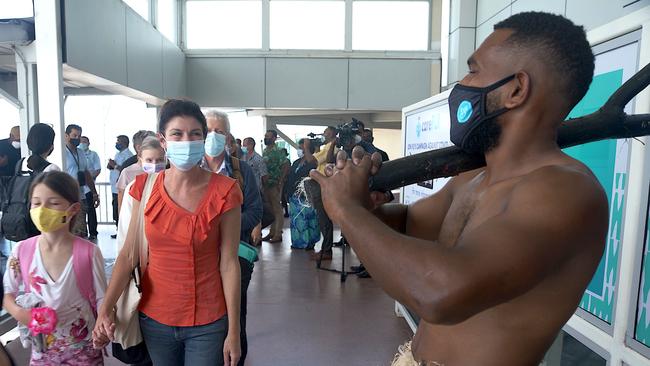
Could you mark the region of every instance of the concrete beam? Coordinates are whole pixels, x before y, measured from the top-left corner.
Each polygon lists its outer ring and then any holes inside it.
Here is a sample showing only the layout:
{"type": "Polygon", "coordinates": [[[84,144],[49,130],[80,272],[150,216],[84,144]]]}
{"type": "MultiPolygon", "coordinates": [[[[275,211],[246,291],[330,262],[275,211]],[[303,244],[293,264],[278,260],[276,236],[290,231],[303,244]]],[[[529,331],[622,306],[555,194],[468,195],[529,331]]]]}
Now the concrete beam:
{"type": "Polygon", "coordinates": [[[90,95],[115,95],[112,93],[110,93],[104,90],[99,89],[92,87],[64,87],[64,93],[66,96],[73,95],[77,96],[90,95]]]}

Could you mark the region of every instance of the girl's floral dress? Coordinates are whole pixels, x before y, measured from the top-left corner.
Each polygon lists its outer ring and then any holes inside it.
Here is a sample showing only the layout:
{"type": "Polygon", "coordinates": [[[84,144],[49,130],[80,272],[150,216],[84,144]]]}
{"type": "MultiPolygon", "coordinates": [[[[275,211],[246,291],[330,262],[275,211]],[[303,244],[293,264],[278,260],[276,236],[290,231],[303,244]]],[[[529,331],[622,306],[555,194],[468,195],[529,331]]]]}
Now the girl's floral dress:
{"type": "MultiPolygon", "coordinates": [[[[32,262],[29,266],[29,281],[32,293],[43,301],[38,305],[52,308],[56,311],[58,319],[57,327],[51,335],[44,335],[45,350],[42,352],[33,346],[30,365],[68,365],[72,366],[83,365],[103,365],[103,357],[101,351],[93,348],[92,341],[92,330],[95,324],[95,317],[90,305],[80,292],[77,285],[71,257],[60,277],[57,281],[53,281],[45,269],[39,250],[37,245],[32,262]]],[[[5,293],[17,296],[23,284],[18,256],[19,243],[14,249],[8,261],[3,281],[5,293]]],[[[100,249],[96,246],[93,263],[93,273],[94,287],[97,297],[97,306],[101,305],[107,285],[104,268],[104,261],[100,249]]]]}

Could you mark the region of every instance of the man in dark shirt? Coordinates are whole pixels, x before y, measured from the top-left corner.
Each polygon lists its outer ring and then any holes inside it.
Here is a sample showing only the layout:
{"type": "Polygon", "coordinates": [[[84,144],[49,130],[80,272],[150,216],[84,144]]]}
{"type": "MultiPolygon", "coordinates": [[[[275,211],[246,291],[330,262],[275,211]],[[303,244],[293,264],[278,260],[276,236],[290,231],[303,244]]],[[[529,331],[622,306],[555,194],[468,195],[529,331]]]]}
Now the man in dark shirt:
{"type": "Polygon", "coordinates": [[[19,126],[15,126],[11,129],[9,138],[0,140],[0,176],[11,176],[15,174],[15,169],[17,162],[21,159],[20,140],[20,130],[19,126]]]}
{"type": "Polygon", "coordinates": [[[379,152],[384,162],[389,160],[389,158],[386,152],[378,148],[373,144],[374,140],[373,133],[371,129],[370,129],[365,128],[362,134],[362,140],[367,143],[371,145],[375,148],[377,152],[379,152]]]}

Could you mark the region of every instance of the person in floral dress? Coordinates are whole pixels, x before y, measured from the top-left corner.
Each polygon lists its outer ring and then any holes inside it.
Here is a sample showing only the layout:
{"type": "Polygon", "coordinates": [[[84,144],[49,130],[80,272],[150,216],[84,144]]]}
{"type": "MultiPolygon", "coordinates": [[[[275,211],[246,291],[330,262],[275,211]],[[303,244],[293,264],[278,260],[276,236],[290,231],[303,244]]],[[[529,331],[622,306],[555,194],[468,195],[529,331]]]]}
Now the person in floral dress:
{"type": "Polygon", "coordinates": [[[34,311],[19,306],[16,302],[16,296],[29,296],[39,309],[51,309],[56,313],[52,331],[31,336],[32,350],[30,365],[103,365],[103,357],[101,351],[93,347],[91,332],[95,324],[96,307],[103,299],[106,286],[103,257],[99,248],[91,243],[75,236],[70,232],[71,226],[80,210],[79,187],[75,180],[66,174],[59,172],[49,172],[37,177],[32,186],[30,216],[42,234],[19,243],[13,250],[8,262],[3,281],[5,293],[3,303],[5,309],[23,326],[40,321],[34,317],[34,311]],[[95,299],[89,299],[83,296],[76,278],[76,265],[84,260],[93,262],[85,264],[86,268],[92,269],[92,285],[95,295],[95,299]],[[78,253],[75,246],[89,246],[89,256],[73,259],[73,253],[78,253]],[[30,263],[20,263],[26,258],[21,246],[34,245],[30,263]],[[30,286],[24,295],[19,295],[26,283],[30,286]],[[29,278],[25,281],[22,273],[28,274],[29,278]]]}

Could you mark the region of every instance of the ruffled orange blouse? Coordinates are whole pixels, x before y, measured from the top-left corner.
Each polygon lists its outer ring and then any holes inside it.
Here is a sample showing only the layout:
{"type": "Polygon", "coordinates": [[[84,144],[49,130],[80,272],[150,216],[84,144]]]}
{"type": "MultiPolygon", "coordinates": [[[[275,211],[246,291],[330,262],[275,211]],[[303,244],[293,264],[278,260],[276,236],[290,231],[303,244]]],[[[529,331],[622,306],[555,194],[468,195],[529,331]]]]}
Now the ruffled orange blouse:
{"type": "MultiPolygon", "coordinates": [[[[142,296],[139,306],[139,310],[156,321],[169,326],[193,326],[209,324],[226,315],[226,306],[219,268],[221,243],[219,225],[221,215],[232,208],[241,206],[243,198],[242,193],[236,181],[223,175],[213,174],[201,202],[194,213],[190,212],[179,206],[170,198],[164,187],[165,172],[161,172],[155,182],[150,196],[145,208],[145,232],[149,245],[149,263],[142,279],[142,296]]],[[[148,175],[144,174],[137,177],[130,191],[132,198],[140,201],[148,175]]]]}

